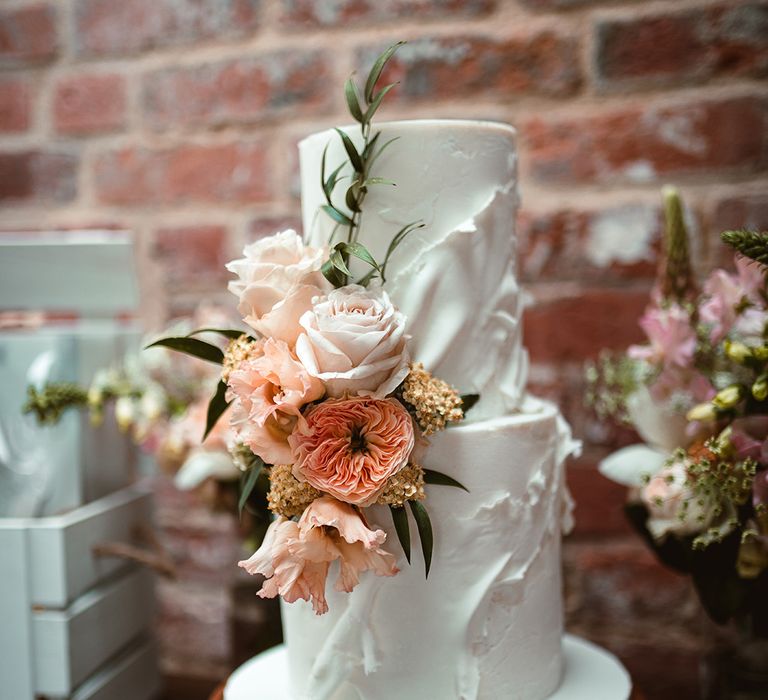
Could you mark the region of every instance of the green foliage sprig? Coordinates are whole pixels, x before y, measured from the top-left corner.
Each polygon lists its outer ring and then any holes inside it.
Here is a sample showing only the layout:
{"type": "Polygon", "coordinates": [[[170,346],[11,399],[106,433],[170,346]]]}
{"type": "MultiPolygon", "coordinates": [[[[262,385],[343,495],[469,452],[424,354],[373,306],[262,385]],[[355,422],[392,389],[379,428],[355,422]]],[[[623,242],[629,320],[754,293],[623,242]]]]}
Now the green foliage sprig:
{"type": "Polygon", "coordinates": [[[40,390],[30,385],[27,390],[27,401],[22,409],[25,414],[33,413],[36,417],[39,424],[44,425],[55,425],[67,409],[85,407],[88,403],[88,392],[77,384],[68,382],[49,382],[40,390]]]}
{"type": "Polygon", "coordinates": [[[721,238],[726,244],[733,248],[740,254],[764,266],[768,266],[768,232],[761,232],[745,230],[734,230],[722,232],[721,238]]]}
{"type": "Polygon", "coordinates": [[[366,287],[376,276],[386,281],[386,267],[391,255],[407,235],[424,225],[416,222],[406,225],[396,233],[391,242],[383,262],[378,263],[368,249],[358,240],[363,210],[363,203],[370,187],[378,185],[397,186],[395,182],[371,175],[373,166],[383,153],[397,138],[397,136],[379,145],[380,132],[372,133],[372,119],[386,96],[398,83],[391,83],[377,90],[377,84],[386,65],[403,42],[397,42],[380,55],[369,72],[362,92],[350,76],[344,87],[346,101],[350,114],[360,125],[363,147],[358,151],[349,135],[340,129],[336,129],[348,159],[339,165],[326,176],[328,144],[323,151],[321,162],[321,185],[326,201],[320,208],[335,222],[328,244],[333,242],[340,228],[347,227],[346,241],[337,243],[332,247],[328,259],[322,269],[324,276],[337,288],[349,283],[352,274],[349,268],[349,260],[354,257],[368,264],[371,270],[356,282],[366,287]],[[344,202],[349,215],[333,202],[333,191],[343,178],[340,173],[348,163],[352,169],[351,181],[344,195],[344,202]]]}

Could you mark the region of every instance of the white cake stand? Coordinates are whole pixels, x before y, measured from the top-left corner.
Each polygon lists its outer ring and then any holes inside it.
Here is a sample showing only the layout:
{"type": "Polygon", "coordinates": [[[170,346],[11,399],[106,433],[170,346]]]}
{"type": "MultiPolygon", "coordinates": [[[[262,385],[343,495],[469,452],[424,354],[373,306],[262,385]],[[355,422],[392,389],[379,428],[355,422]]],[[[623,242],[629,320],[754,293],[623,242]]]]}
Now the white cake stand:
{"type": "MultiPolygon", "coordinates": [[[[564,675],[560,688],[547,700],[629,700],[631,693],[631,680],[626,670],[616,657],[603,649],[583,639],[566,634],[563,641],[564,663],[564,675]]],[[[288,686],[288,670],[286,649],[283,644],[260,654],[244,664],[232,674],[224,689],[224,700],[257,700],[257,697],[272,700],[292,700],[288,686]]]]}

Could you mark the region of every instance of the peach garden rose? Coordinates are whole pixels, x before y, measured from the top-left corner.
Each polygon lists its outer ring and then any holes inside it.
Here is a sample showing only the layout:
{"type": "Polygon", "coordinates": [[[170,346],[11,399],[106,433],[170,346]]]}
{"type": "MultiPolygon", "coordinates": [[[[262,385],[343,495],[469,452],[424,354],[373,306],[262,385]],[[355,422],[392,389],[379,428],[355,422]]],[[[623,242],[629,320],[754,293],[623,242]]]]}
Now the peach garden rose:
{"type": "Polygon", "coordinates": [[[375,499],[390,477],[406,465],[414,445],[414,431],[411,417],[401,403],[394,398],[378,399],[371,397],[351,397],[343,399],[329,399],[311,408],[306,414],[304,425],[299,424],[288,440],[292,451],[294,476],[300,481],[308,482],[317,489],[348,503],[365,506],[375,499]]]}

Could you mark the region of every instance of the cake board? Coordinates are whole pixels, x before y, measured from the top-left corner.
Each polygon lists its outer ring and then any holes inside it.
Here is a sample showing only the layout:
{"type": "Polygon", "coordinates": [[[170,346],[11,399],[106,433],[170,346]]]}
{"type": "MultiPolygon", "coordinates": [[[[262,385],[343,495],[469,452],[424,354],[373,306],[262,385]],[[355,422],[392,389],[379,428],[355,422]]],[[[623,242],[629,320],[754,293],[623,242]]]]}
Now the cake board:
{"type": "MultiPolygon", "coordinates": [[[[630,700],[632,690],[630,676],[617,658],[597,645],[572,635],[565,635],[563,641],[564,673],[561,685],[547,700],[630,700]]],[[[257,700],[262,697],[271,700],[291,700],[288,683],[287,651],[283,644],[260,654],[239,667],[229,679],[224,689],[223,700],[257,700]]]]}

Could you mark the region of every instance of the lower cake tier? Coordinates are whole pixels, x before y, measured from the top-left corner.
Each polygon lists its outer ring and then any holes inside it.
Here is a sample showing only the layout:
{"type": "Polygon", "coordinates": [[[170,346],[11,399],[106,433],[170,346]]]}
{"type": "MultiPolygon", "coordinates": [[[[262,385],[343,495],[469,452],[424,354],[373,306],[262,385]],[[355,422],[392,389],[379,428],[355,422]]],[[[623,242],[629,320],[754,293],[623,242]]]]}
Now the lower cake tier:
{"type": "Polygon", "coordinates": [[[564,458],[575,448],[566,425],[553,405],[531,398],[519,414],[455,426],[432,437],[422,457],[422,466],[450,475],[466,486],[469,493],[454,487],[427,485],[427,506],[434,530],[434,548],[431,571],[427,580],[415,525],[411,524],[412,564],[406,562],[386,507],[369,509],[370,521],[387,532],[386,549],[399,555],[400,573],[388,579],[365,573],[352,594],[338,593],[328,586],[329,613],[317,617],[308,603],[282,604],[292,697],[298,700],[420,700],[427,698],[471,700],[543,700],[558,688],[562,674],[562,608],[560,542],[563,518],[570,519],[563,469],[564,458]]]}

